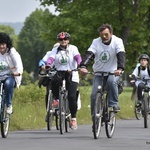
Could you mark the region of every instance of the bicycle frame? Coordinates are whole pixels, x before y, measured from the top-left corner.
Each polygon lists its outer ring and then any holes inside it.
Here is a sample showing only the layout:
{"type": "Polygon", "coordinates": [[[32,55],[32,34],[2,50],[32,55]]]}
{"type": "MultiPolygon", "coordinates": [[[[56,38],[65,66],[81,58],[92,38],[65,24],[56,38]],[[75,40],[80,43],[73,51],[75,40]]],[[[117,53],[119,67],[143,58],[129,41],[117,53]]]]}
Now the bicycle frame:
{"type": "Polygon", "coordinates": [[[148,85],[148,81],[150,81],[150,79],[143,79],[144,82],[145,80],[145,87],[142,91],[142,112],[144,119],[144,128],[148,128],[148,116],[150,112],[150,87],[148,85]]]}
{"type": "Polygon", "coordinates": [[[105,74],[110,75],[114,75],[114,73],[108,72],[96,72],[93,74],[100,73],[102,78],[101,80],[102,80],[101,86],[100,84],[98,87],[98,89],[96,97],[94,109],[94,113],[92,118],[93,122],[93,134],[95,139],[97,139],[100,135],[101,128],[102,124],[102,122],[105,122],[105,128],[107,137],[110,138],[112,137],[114,132],[116,121],[116,116],[114,112],[114,111],[108,109],[108,107],[107,90],[105,90],[104,77],[105,74]]]}
{"type": "Polygon", "coordinates": [[[136,80],[140,80],[144,82],[145,86],[143,90],[142,88],[142,106],[141,106],[138,108],[137,108],[141,113],[144,119],[144,128],[148,128],[148,116],[150,113],[150,87],[148,85],[148,81],[150,81],[150,78],[145,78],[141,79],[140,77],[134,75],[130,75],[129,77],[134,79],[136,82],[136,80]]]}

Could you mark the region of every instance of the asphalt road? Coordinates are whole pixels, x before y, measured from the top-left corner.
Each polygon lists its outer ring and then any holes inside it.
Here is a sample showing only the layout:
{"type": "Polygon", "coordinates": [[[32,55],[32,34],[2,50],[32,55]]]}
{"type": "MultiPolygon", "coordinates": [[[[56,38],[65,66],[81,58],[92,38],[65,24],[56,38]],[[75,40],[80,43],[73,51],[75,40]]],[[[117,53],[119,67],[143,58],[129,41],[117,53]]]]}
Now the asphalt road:
{"type": "Polygon", "coordinates": [[[0,150],[110,150],[145,150],[150,150],[150,127],[145,129],[143,124],[143,120],[139,120],[134,119],[130,120],[117,120],[117,124],[114,136],[113,137],[108,139],[105,133],[105,129],[103,126],[100,137],[99,139],[94,139],[93,134],[91,129],[91,125],[82,125],[78,126],[78,129],[74,131],[72,130],[71,129],[68,133],[64,133],[62,136],[59,132],[59,131],[54,128],[50,131],[47,131],[47,129],[36,130],[32,130],[20,131],[10,132],[7,138],[6,139],[0,138],[0,150]]]}

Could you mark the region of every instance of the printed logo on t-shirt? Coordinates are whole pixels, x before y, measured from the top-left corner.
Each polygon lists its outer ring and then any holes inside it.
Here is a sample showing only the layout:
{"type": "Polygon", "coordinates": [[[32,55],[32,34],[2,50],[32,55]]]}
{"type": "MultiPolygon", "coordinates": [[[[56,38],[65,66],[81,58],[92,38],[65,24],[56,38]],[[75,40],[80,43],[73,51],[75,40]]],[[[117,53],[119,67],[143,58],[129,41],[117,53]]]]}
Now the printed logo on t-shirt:
{"type": "Polygon", "coordinates": [[[69,60],[69,57],[68,56],[64,54],[65,55],[61,55],[59,58],[59,63],[62,65],[67,65],[69,60]]]}
{"type": "Polygon", "coordinates": [[[0,61],[0,71],[2,71],[6,69],[7,67],[8,69],[8,64],[4,61],[0,61]]]}
{"type": "Polygon", "coordinates": [[[104,51],[106,52],[102,52],[100,55],[100,61],[104,63],[108,62],[110,58],[110,53],[109,55],[108,51],[104,51]]]}

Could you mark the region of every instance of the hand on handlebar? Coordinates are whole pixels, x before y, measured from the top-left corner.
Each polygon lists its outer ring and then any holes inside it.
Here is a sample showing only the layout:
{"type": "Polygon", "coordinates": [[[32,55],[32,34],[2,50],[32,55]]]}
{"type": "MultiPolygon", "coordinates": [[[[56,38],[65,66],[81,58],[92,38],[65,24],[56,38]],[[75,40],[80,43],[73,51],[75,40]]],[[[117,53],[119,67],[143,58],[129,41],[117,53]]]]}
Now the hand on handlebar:
{"type": "Polygon", "coordinates": [[[114,75],[116,76],[120,76],[123,72],[124,71],[117,69],[119,70],[115,70],[114,75]]]}
{"type": "Polygon", "coordinates": [[[16,72],[13,72],[12,75],[15,76],[20,76],[20,73],[16,72]]]}
{"type": "Polygon", "coordinates": [[[79,68],[79,71],[82,76],[86,76],[88,72],[89,71],[85,68],[79,68]]]}

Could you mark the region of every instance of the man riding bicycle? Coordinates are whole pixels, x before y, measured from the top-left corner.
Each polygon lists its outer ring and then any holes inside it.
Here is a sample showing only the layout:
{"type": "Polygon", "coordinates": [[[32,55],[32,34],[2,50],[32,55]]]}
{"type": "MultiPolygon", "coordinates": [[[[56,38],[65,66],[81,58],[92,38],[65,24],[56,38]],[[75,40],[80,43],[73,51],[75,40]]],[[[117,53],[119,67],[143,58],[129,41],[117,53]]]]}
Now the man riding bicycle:
{"type": "MultiPolygon", "coordinates": [[[[94,72],[100,71],[111,72],[115,72],[115,75],[105,76],[105,81],[107,85],[108,89],[108,95],[109,107],[112,107],[115,112],[121,111],[120,110],[118,100],[118,84],[120,76],[125,67],[125,50],[122,39],[119,38],[114,35],[113,34],[113,30],[110,24],[103,24],[103,25],[99,27],[98,31],[100,37],[94,39],[92,43],[86,52],[82,59],[83,59],[80,65],[80,69],[81,75],[86,75],[88,71],[87,67],[90,63],[90,62],[94,60],[93,68],[94,72]]],[[[94,76],[92,89],[91,98],[91,115],[93,115],[95,101],[98,87],[101,83],[101,75],[99,74],[95,74],[94,76]]]]}

